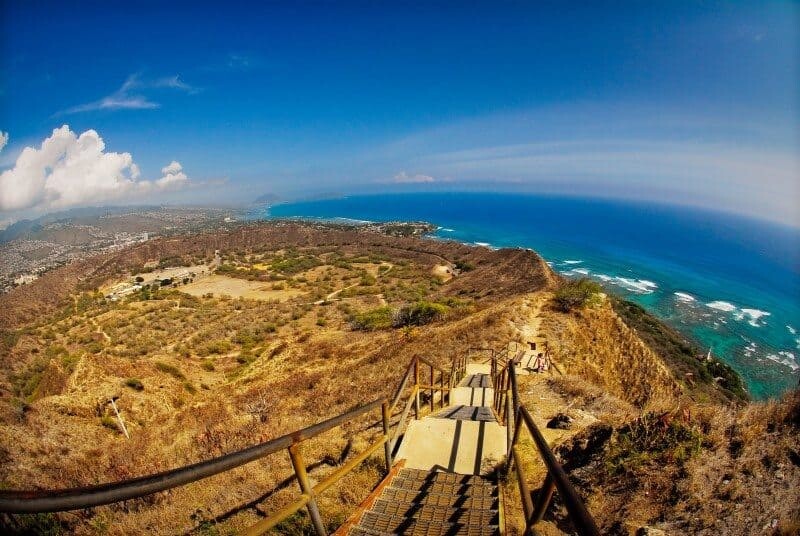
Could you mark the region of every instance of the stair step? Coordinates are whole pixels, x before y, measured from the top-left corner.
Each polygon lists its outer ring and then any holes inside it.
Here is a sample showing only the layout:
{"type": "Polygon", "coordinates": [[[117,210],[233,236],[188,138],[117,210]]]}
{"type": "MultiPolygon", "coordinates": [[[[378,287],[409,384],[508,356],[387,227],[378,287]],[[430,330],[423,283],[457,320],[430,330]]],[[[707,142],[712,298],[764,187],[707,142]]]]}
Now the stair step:
{"type": "Polygon", "coordinates": [[[432,415],[433,417],[460,420],[478,421],[497,422],[495,415],[490,407],[486,406],[452,405],[432,415]]]}
{"type": "Polygon", "coordinates": [[[491,386],[487,387],[474,387],[460,386],[453,389],[449,400],[451,405],[480,406],[492,406],[494,397],[494,390],[491,386]]]}
{"type": "Polygon", "coordinates": [[[442,471],[435,471],[433,472],[419,469],[407,468],[402,468],[397,475],[399,477],[421,480],[431,479],[437,482],[455,483],[475,485],[481,485],[494,486],[497,484],[491,479],[477,475],[472,475],[446,472],[442,471]]]}
{"type": "Polygon", "coordinates": [[[491,379],[490,375],[486,374],[479,374],[473,374],[468,376],[462,381],[460,386],[468,387],[473,388],[483,388],[492,387],[491,379]]]}
{"type": "Polygon", "coordinates": [[[408,504],[425,502],[423,503],[427,505],[462,508],[467,509],[494,510],[498,509],[498,497],[495,495],[459,495],[451,493],[447,494],[426,492],[421,494],[418,490],[407,490],[398,488],[386,487],[380,497],[381,500],[394,501],[408,504]]]}
{"type": "Polygon", "coordinates": [[[425,521],[413,518],[397,517],[380,514],[373,512],[365,512],[357,528],[361,528],[383,534],[398,534],[420,536],[447,536],[457,534],[461,535],[478,536],[499,534],[497,525],[449,523],[445,522],[425,521]]]}
{"type": "Polygon", "coordinates": [[[494,496],[497,492],[496,487],[489,484],[467,484],[455,482],[446,482],[427,479],[421,480],[410,478],[405,478],[398,476],[391,481],[390,487],[398,489],[413,491],[420,493],[464,495],[469,496],[494,496]]]}
{"type": "Polygon", "coordinates": [[[484,510],[430,505],[425,503],[403,503],[379,499],[373,505],[370,511],[384,515],[412,518],[419,520],[435,522],[443,522],[463,524],[498,525],[499,517],[497,510],[484,510]]]}

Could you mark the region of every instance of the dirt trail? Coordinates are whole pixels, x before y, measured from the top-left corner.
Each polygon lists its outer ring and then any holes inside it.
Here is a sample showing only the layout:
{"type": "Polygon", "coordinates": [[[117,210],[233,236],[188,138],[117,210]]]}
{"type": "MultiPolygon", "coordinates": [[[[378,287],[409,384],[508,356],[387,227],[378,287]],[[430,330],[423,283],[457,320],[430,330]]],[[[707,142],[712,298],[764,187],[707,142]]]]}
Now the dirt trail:
{"type": "Polygon", "coordinates": [[[105,331],[98,323],[95,318],[89,318],[88,320],[95,330],[95,332],[101,334],[108,343],[111,343],[111,338],[105,331]]]}
{"type": "MultiPolygon", "coordinates": [[[[519,375],[520,395],[523,401],[528,407],[546,439],[551,445],[559,443],[597,421],[596,416],[572,407],[572,401],[567,400],[550,386],[550,379],[561,375],[553,366],[546,373],[533,373],[529,375],[519,375]],[[546,427],[546,423],[558,413],[568,413],[574,420],[569,430],[551,429],[546,427]]],[[[520,338],[526,340],[541,337],[539,330],[542,320],[542,311],[547,297],[538,294],[526,297],[522,305],[523,322],[515,322],[520,338]]]]}
{"type": "MultiPolygon", "coordinates": [[[[573,406],[574,403],[552,388],[550,379],[561,375],[553,366],[546,373],[518,374],[519,395],[522,402],[529,411],[540,431],[551,448],[556,447],[599,420],[596,416],[573,406]],[[558,414],[566,414],[572,419],[568,429],[547,428],[547,423],[558,414]]],[[[526,297],[520,307],[521,316],[514,321],[519,340],[526,341],[540,337],[540,330],[543,309],[546,302],[546,295],[533,294],[526,297]]],[[[528,460],[525,469],[530,487],[534,490],[540,487],[546,475],[546,469],[528,433],[522,433],[520,447],[524,453],[524,459],[528,460]]],[[[537,526],[538,533],[544,535],[560,535],[564,533],[552,523],[545,521],[537,526]]],[[[506,491],[514,497],[518,495],[516,480],[511,478],[506,491]]],[[[515,503],[511,508],[520,508],[520,516],[508,512],[507,519],[516,519],[521,516],[521,505],[515,503]]]]}

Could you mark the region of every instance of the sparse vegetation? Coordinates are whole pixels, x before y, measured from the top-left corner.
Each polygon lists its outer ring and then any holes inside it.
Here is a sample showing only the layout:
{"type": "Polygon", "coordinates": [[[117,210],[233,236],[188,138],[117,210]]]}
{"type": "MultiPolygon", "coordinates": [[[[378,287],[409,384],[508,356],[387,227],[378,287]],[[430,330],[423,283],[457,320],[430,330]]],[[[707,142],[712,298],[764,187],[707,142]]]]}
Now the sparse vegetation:
{"type": "Polygon", "coordinates": [[[457,260],[454,264],[455,268],[461,272],[467,272],[471,271],[476,267],[471,263],[464,260],[457,260]]]}
{"type": "Polygon", "coordinates": [[[630,327],[636,329],[638,336],[670,365],[675,369],[678,377],[685,377],[689,372],[696,381],[707,384],[717,383],[729,397],[746,401],[748,397],[741,378],[730,366],[713,358],[709,360],[700,349],[673,329],[658,320],[639,305],[629,301],[613,297],[611,303],[614,309],[630,327]]]}
{"type": "Polygon", "coordinates": [[[447,314],[449,307],[444,304],[426,301],[419,301],[411,305],[406,306],[400,309],[394,319],[393,327],[420,326],[433,322],[442,318],[447,314]]]}
{"type": "Polygon", "coordinates": [[[117,420],[113,417],[109,415],[103,415],[101,418],[101,422],[102,426],[115,432],[120,433],[119,426],[117,420]]]}
{"type": "Polygon", "coordinates": [[[390,328],[393,326],[394,314],[394,310],[388,306],[383,306],[356,314],[353,317],[352,324],[355,329],[366,331],[371,331],[390,328]]]}
{"type": "Polygon", "coordinates": [[[575,280],[566,280],[555,293],[553,300],[557,309],[563,312],[569,312],[573,310],[582,308],[590,304],[597,295],[603,291],[599,284],[587,278],[582,278],[575,280]]]}
{"type": "Polygon", "coordinates": [[[124,385],[136,391],[144,391],[144,385],[140,379],[134,378],[129,378],[124,381],[124,385]]]}
{"type": "Polygon", "coordinates": [[[640,471],[644,465],[651,469],[661,467],[665,464],[682,464],[700,452],[704,441],[704,437],[698,426],[689,419],[673,413],[646,413],[637,419],[621,428],[612,443],[606,458],[607,469],[612,475],[640,471]]]}
{"type": "MultiPolygon", "coordinates": [[[[42,470],[35,475],[46,488],[93,484],[151,473],[244,448],[341,413],[380,396],[389,396],[411,355],[422,354],[443,364],[474,346],[498,347],[520,337],[532,314],[523,299],[550,300],[555,281],[533,254],[522,250],[494,251],[451,243],[427,242],[331,228],[284,225],[247,227],[227,234],[170,241],[169,257],[208,262],[223,243],[221,272],[208,276],[260,289],[261,297],[229,298],[222,287],[195,288],[202,277],[185,287],[150,288],[117,302],[98,300],[92,289],[76,294],[82,310],[77,314],[71,296],[28,323],[13,323],[2,333],[6,376],[15,396],[5,398],[0,429],[12,430],[16,439],[14,457],[0,453],[5,485],[25,488],[38,468],[59,467],[59,471],[42,470]],[[114,395],[132,440],[122,442],[116,418],[102,401],[114,395]],[[446,281],[431,275],[444,259],[457,267],[446,281]]],[[[660,404],[676,404],[680,385],[653,354],[676,353],[697,359],[635,312],[618,312],[624,323],[605,305],[565,316],[544,308],[540,332],[547,333],[556,361],[568,369],[566,376],[552,374],[575,413],[615,431],[597,452],[594,464],[570,467],[570,477],[593,485],[580,489],[594,507],[607,501],[615,519],[631,520],[626,504],[636,497],[685,505],[693,517],[706,516],[702,503],[690,502],[698,482],[710,482],[709,488],[738,497],[721,479],[727,470],[743,479],[782,472],[787,486],[793,484],[797,411],[764,409],[745,418],[730,407],[698,416],[690,401],[684,401],[691,414],[676,413],[665,423],[660,404]],[[700,475],[696,469],[725,458],[725,469],[700,475]]],[[[221,474],[189,493],[164,494],[130,508],[98,507],[90,514],[51,517],[69,532],[91,532],[94,519],[126,531],[225,533],[241,530],[253,518],[250,511],[218,517],[241,506],[242,497],[258,497],[291,474],[289,460],[278,456],[248,466],[247,479],[236,472],[221,474]]],[[[325,494],[320,507],[333,529],[381,476],[380,464],[367,462],[354,473],[357,482],[325,494]]],[[[340,454],[350,440],[357,451],[376,430],[358,426],[322,436],[305,451],[310,470],[340,465],[340,454]]],[[[151,265],[158,241],[107,264],[127,276],[130,266],[151,265]]],[[[284,494],[265,495],[258,508],[269,513],[288,503],[284,494]]],[[[310,526],[302,513],[278,528],[303,534],[310,526]]],[[[101,272],[102,276],[79,274],[102,285],[117,273],[101,272]]],[[[720,377],[712,363],[705,366],[710,377],[720,377]]],[[[558,444],[568,436],[547,436],[558,444]]],[[[527,376],[520,381],[540,381],[539,376],[527,376]]],[[[591,297],[570,306],[583,308],[591,297]]],[[[525,397],[533,384],[522,384],[525,397]]],[[[621,530],[608,523],[603,531],[621,530]]]]}
{"type": "Polygon", "coordinates": [[[185,380],[186,378],[184,374],[176,367],[167,363],[158,361],[154,363],[158,371],[168,374],[176,379],[181,380],[185,380]]]}

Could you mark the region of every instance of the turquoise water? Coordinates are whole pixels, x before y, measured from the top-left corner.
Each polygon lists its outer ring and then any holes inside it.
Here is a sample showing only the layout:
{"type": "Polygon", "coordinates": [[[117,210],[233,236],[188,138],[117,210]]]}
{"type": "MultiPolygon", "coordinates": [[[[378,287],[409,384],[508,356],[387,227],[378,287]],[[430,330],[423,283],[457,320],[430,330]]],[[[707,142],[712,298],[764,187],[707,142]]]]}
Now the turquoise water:
{"type": "Polygon", "coordinates": [[[525,195],[471,193],[428,193],[360,196],[276,205],[270,208],[266,217],[341,218],[372,221],[423,220],[440,226],[435,237],[497,247],[529,247],[540,253],[556,270],[569,277],[592,277],[612,291],[640,304],[732,366],[742,375],[753,398],[771,397],[798,385],[800,374],[800,231],[716,213],[653,205],[525,195]]]}

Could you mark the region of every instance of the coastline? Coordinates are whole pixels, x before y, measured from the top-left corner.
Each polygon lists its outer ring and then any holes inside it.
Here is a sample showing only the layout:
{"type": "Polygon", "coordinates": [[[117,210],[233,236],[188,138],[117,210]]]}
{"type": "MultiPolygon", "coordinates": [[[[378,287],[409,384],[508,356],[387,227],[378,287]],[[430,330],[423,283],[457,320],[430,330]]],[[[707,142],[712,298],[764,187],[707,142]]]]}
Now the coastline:
{"type": "MultiPolygon", "coordinates": [[[[428,237],[493,248],[518,247],[534,249],[560,274],[569,277],[590,277],[621,298],[633,301],[700,348],[734,368],[755,400],[776,397],[796,386],[800,375],[800,338],[796,335],[800,322],[800,308],[787,297],[791,290],[781,293],[766,285],[780,286],[788,276],[766,278],[753,276],[765,261],[747,252],[742,253],[725,243],[723,252],[711,251],[716,245],[697,240],[687,244],[686,253],[694,263],[687,267],[681,260],[683,253],[674,247],[667,247],[674,239],[665,235],[669,221],[635,233],[645,234],[649,231],[660,235],[661,240],[642,252],[633,250],[616,235],[607,241],[597,239],[600,231],[586,227],[586,221],[575,222],[571,207],[556,207],[555,211],[564,214],[557,222],[544,217],[554,211],[543,201],[525,197],[495,196],[486,203],[474,194],[439,196],[421,194],[417,196],[363,196],[309,203],[281,204],[270,208],[268,215],[260,214],[258,219],[272,219],[288,216],[305,218],[318,222],[335,215],[368,221],[413,219],[435,222],[438,229],[428,237]],[[559,234],[543,228],[540,223],[572,226],[559,234]],[[542,218],[532,218],[517,207],[537,208],[542,218]],[[504,202],[505,214],[495,210],[492,199],[504,202]],[[720,258],[739,271],[714,260],[720,258]]],[[[695,233],[703,239],[709,224],[695,233]]]]}

